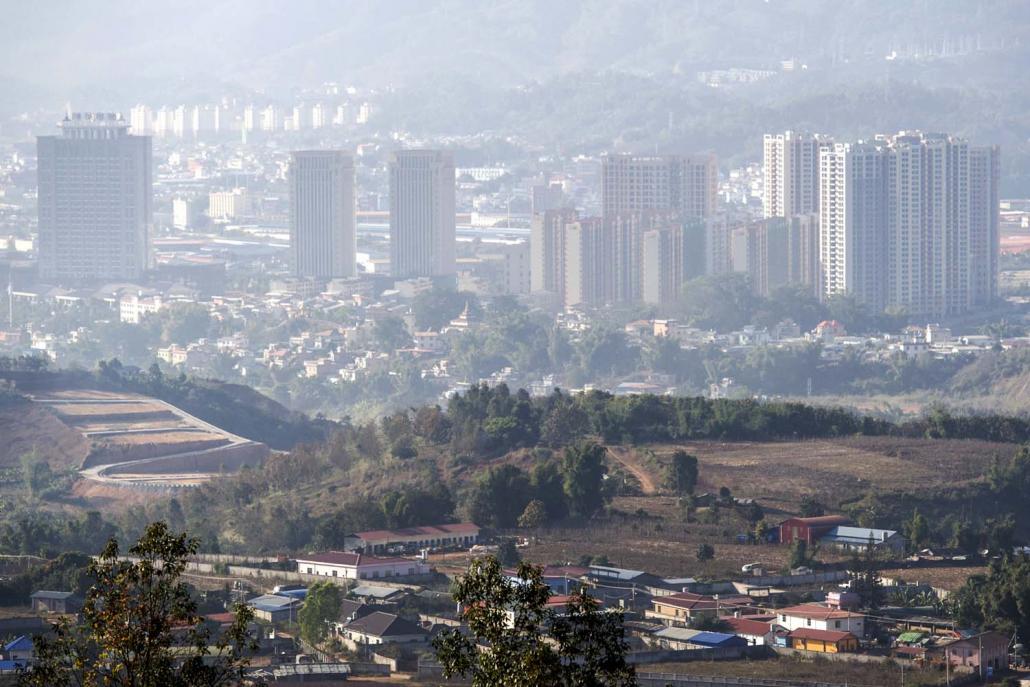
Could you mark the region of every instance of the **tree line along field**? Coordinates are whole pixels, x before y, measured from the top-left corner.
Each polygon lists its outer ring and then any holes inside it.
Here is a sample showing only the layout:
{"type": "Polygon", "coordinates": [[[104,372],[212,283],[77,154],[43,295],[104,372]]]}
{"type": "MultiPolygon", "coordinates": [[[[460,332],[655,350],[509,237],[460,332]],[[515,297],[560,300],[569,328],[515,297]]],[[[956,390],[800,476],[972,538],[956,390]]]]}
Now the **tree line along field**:
{"type": "Polygon", "coordinates": [[[680,449],[697,456],[699,463],[699,491],[716,491],[725,485],[737,496],[759,499],[762,504],[794,512],[801,498],[808,495],[832,507],[870,492],[909,492],[949,486],[961,486],[981,479],[988,471],[995,457],[1009,457],[1015,450],[1014,445],[987,441],[858,436],[842,438],[779,442],[691,442],[650,446],[661,466],[666,465],[673,451],[680,449]]]}

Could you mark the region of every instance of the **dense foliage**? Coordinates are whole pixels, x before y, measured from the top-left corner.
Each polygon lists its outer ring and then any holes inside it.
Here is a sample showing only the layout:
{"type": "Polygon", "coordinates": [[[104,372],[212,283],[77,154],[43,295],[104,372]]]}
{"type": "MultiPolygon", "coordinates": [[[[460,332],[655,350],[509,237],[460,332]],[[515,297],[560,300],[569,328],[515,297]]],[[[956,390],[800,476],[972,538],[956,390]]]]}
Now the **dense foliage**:
{"type": "Polygon", "coordinates": [[[185,534],[172,534],[163,522],[149,526],[143,538],[126,552],[134,559],[124,558],[116,541],[112,539],[98,558],[89,564],[88,573],[96,581],[87,592],[80,625],[63,620],[55,626],[53,636],[37,635],[34,639],[36,660],[31,670],[20,676],[19,683],[28,687],[104,686],[149,687],[177,684],[213,687],[239,684],[256,644],[246,629],[253,613],[245,606],[236,606],[234,624],[218,639],[213,638],[181,578],[189,556],[196,552],[197,543],[185,534]]]}
{"type": "Polygon", "coordinates": [[[445,630],[432,642],[446,677],[460,676],[470,679],[473,687],[492,687],[496,685],[550,685],[568,687],[628,687],[636,683],[633,667],[624,660],[629,647],[624,638],[621,613],[601,610],[598,603],[582,590],[571,596],[563,614],[545,608],[552,592],[542,578],[542,569],[525,563],[519,565],[517,572],[520,582],[513,582],[506,577],[498,561],[489,559],[473,562],[466,574],[456,580],[451,594],[463,609],[463,620],[468,623],[468,632],[445,630]]]}

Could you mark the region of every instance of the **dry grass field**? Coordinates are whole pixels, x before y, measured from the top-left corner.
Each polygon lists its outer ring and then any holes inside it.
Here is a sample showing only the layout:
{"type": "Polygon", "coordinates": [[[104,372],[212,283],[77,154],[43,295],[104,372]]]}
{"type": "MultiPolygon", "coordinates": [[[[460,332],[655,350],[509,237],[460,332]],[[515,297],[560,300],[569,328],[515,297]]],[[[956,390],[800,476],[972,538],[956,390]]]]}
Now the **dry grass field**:
{"type": "Polygon", "coordinates": [[[896,438],[892,437],[856,437],[843,439],[788,442],[695,442],[674,446],[665,445],[652,447],[661,462],[666,463],[674,450],[681,448],[699,458],[699,490],[714,491],[725,485],[737,496],[761,499],[762,503],[789,511],[795,507],[802,496],[810,495],[830,504],[871,491],[917,491],[944,485],[959,485],[979,479],[989,468],[995,455],[1007,456],[1017,449],[1013,445],[990,442],[896,438]]]}
{"type": "MultiPolygon", "coordinates": [[[[901,687],[902,675],[898,665],[891,663],[854,662],[845,660],[800,660],[790,656],[760,660],[726,661],[703,661],[644,665],[637,668],[639,673],[655,673],[709,676],[790,680],[848,685],[855,687],[901,687]]],[[[904,676],[904,687],[920,687],[944,684],[944,672],[935,668],[920,669],[907,667],[904,676]]]]}

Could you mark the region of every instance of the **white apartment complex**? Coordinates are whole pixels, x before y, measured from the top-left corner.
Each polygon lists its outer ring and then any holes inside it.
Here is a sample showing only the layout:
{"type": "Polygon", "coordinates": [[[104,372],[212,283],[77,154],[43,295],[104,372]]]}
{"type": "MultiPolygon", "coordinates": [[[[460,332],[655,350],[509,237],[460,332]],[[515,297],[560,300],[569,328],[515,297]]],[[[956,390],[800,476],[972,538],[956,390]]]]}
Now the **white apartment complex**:
{"type": "Polygon", "coordinates": [[[392,276],[399,279],[453,275],[455,271],[455,168],[451,153],[434,150],[404,150],[392,153],[389,163],[390,193],[390,247],[392,276]]]}
{"type": "Polygon", "coordinates": [[[295,276],[320,279],[347,278],[356,276],[356,227],[353,160],[349,154],[335,150],[294,151],[289,173],[290,191],[290,248],[291,266],[295,276]]]}
{"type": "Polygon", "coordinates": [[[137,280],[150,265],[150,238],[152,219],[152,149],[150,137],[129,135],[129,123],[114,113],[74,113],[62,121],[60,135],[39,136],[37,141],[38,171],[39,270],[41,279],[63,283],[78,283],[94,281],[137,280]]]}

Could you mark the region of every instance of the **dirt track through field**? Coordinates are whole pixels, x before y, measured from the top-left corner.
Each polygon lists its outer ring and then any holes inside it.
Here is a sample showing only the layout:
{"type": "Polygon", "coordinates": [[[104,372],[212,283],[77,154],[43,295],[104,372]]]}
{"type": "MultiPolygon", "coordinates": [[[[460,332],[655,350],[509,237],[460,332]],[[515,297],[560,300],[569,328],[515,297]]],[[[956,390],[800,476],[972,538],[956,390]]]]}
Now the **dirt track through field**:
{"type": "Polygon", "coordinates": [[[658,493],[658,487],[654,478],[648,470],[642,465],[636,452],[626,447],[609,447],[607,447],[608,454],[626,470],[632,474],[639,482],[644,495],[654,495],[658,493]]]}

